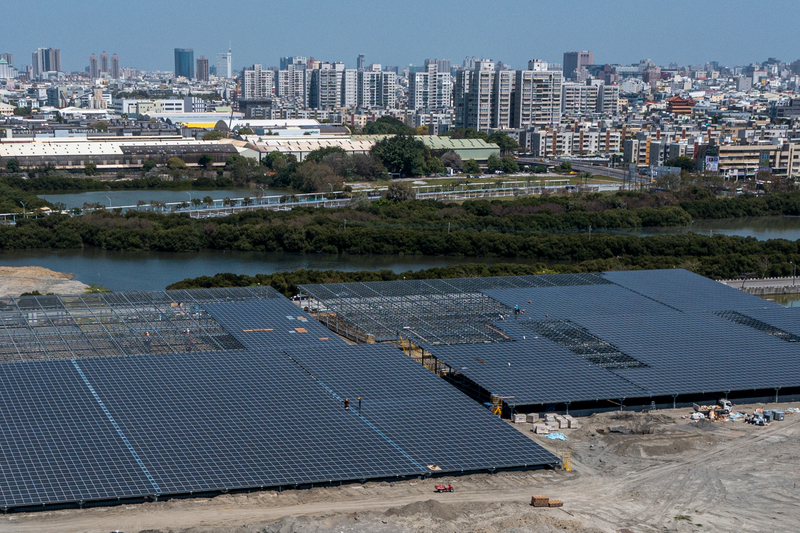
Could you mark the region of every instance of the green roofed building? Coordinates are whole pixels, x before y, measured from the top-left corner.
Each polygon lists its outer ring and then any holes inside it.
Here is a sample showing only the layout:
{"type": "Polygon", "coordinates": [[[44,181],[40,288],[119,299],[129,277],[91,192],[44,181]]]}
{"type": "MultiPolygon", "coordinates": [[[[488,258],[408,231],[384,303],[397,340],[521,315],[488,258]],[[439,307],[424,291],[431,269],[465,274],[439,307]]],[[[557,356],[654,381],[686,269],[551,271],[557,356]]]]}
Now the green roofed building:
{"type": "MultiPolygon", "coordinates": [[[[500,150],[498,145],[493,143],[488,143],[481,139],[451,139],[447,137],[431,136],[424,135],[414,137],[423,142],[432,150],[437,150],[452,151],[456,153],[464,160],[473,159],[480,162],[487,160],[490,155],[500,155],[500,150]]],[[[377,142],[385,138],[389,137],[389,135],[356,135],[351,138],[359,141],[367,140],[377,142]]]]}

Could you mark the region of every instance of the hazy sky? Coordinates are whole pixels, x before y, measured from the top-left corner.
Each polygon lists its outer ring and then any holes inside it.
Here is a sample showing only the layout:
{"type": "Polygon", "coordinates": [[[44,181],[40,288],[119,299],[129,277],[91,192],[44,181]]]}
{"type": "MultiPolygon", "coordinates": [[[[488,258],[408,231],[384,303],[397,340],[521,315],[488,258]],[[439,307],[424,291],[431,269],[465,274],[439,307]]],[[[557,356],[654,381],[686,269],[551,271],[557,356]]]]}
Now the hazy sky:
{"type": "Polygon", "coordinates": [[[2,0],[3,26],[0,36],[0,52],[13,52],[16,66],[30,64],[32,51],[39,47],[61,48],[64,71],[84,70],[92,53],[118,53],[122,67],[173,70],[173,48],[194,48],[196,58],[202,54],[214,61],[215,54],[226,50],[231,41],[234,69],[255,63],[277,66],[280,56],[299,55],[329,61],[341,61],[354,68],[357,54],[365,53],[367,63],[394,65],[422,64],[425,58],[449,58],[453,64],[460,64],[466,55],[488,58],[522,69],[533,57],[561,63],[563,51],[593,50],[596,63],[632,63],[647,58],[664,65],[674,61],[682,65],[717,60],[726,65],[745,64],[773,57],[789,62],[800,58],[800,0],[677,0],[656,2],[647,0],[517,0],[283,0],[158,0],[45,0],[33,6],[29,0],[2,0]]]}

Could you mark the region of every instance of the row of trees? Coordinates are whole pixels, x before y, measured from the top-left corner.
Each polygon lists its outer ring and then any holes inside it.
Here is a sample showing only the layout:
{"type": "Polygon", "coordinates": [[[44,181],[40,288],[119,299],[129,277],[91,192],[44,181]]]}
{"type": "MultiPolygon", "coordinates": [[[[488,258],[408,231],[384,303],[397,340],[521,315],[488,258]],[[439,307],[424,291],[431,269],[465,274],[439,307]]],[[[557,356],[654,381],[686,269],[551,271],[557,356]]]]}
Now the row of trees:
{"type": "Polygon", "coordinates": [[[276,251],[362,254],[411,254],[530,259],[546,262],[585,263],[595,261],[599,270],[611,267],[668,268],[688,265],[697,272],[712,277],[736,277],[745,272],[758,272],[765,276],[791,273],[790,262],[800,262],[800,242],[781,240],[759,241],[752,238],[694,235],[667,235],[644,238],[601,233],[575,233],[561,234],[539,233],[509,233],[463,229],[392,227],[371,223],[352,224],[350,217],[345,230],[342,217],[329,219],[308,209],[301,224],[279,217],[249,217],[253,212],[210,221],[198,221],[185,216],[144,213],[115,216],[109,213],[95,213],[73,218],[57,215],[36,219],[20,219],[16,227],[0,226],[0,250],[44,247],[77,248],[88,245],[113,250],[195,251],[206,248],[251,251],[276,251]]]}

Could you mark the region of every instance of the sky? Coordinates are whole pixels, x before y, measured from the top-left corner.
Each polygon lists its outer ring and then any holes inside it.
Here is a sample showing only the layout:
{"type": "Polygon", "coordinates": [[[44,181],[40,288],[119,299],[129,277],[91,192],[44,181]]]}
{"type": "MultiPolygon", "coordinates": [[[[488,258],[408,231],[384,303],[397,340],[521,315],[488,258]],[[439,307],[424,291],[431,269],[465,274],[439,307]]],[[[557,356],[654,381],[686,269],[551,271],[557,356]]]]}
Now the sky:
{"type": "Polygon", "coordinates": [[[392,66],[421,65],[426,58],[450,58],[452,65],[460,65],[466,56],[492,59],[523,69],[531,58],[561,63],[564,51],[593,50],[596,63],[630,64],[649,57],[657,64],[699,64],[715,60],[726,66],[743,65],[775,57],[785,62],[800,59],[800,35],[795,26],[800,17],[799,0],[696,0],[690,1],[590,0],[238,0],[234,2],[202,0],[42,0],[33,11],[29,0],[2,0],[2,13],[25,15],[6,20],[0,33],[0,52],[13,52],[16,66],[30,64],[32,52],[40,47],[61,48],[63,71],[84,70],[92,53],[118,54],[121,66],[152,70],[173,70],[175,48],[194,48],[195,58],[205,55],[213,66],[216,54],[227,50],[231,42],[234,70],[257,63],[266,67],[278,65],[281,56],[299,55],[325,61],[341,61],[352,69],[360,52],[366,55],[366,62],[392,66]]]}

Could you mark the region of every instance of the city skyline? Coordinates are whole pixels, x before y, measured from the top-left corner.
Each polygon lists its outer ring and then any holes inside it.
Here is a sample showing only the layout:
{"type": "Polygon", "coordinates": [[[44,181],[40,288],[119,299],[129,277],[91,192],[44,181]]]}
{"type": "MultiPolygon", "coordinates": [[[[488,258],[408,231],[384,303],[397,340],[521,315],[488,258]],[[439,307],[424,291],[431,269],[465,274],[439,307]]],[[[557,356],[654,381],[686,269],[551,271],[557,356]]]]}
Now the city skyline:
{"type": "MultiPolygon", "coordinates": [[[[65,72],[84,71],[91,54],[103,49],[120,56],[124,67],[168,71],[173,69],[173,50],[178,47],[193,48],[196,54],[212,58],[227,51],[232,41],[234,70],[253,64],[276,66],[282,56],[301,55],[327,61],[343,61],[348,68],[354,67],[357,56],[364,53],[366,63],[400,66],[421,65],[426,58],[449,58],[455,66],[466,56],[490,59],[521,68],[534,57],[560,64],[564,52],[572,50],[593,50],[596,63],[630,64],[648,58],[659,64],[699,64],[714,60],[726,65],[744,65],[774,56],[788,62],[796,59],[798,40],[791,24],[800,14],[800,4],[786,0],[774,0],[758,8],[781,12],[783,16],[770,18],[770,32],[755,39],[745,39],[740,32],[729,31],[741,23],[741,6],[752,10],[752,4],[741,1],[704,3],[674,2],[667,5],[648,4],[646,11],[632,0],[618,0],[600,5],[582,0],[556,5],[510,2],[500,10],[472,0],[440,2],[432,6],[413,0],[388,8],[357,0],[344,0],[335,5],[353,31],[332,33],[327,18],[308,15],[331,10],[330,3],[314,0],[297,4],[272,3],[266,11],[262,2],[243,0],[236,12],[253,14],[247,17],[198,21],[184,13],[203,13],[216,4],[202,0],[191,3],[193,9],[182,9],[190,4],[181,0],[170,3],[168,12],[152,0],[142,0],[138,9],[157,9],[166,15],[159,20],[130,18],[124,6],[90,1],[76,5],[54,5],[38,14],[37,24],[32,28],[10,25],[0,39],[0,49],[14,54],[21,66],[36,48],[61,48],[65,72]],[[75,30],[85,17],[99,8],[113,20],[126,20],[124,25],[112,23],[95,28],[89,33],[75,30]],[[386,21],[391,20],[397,31],[386,31],[386,21]],[[427,17],[418,17],[423,8],[427,17]],[[262,38],[266,30],[271,39],[262,38]]],[[[7,0],[6,10],[13,12],[24,9],[21,0],[7,0]]]]}

